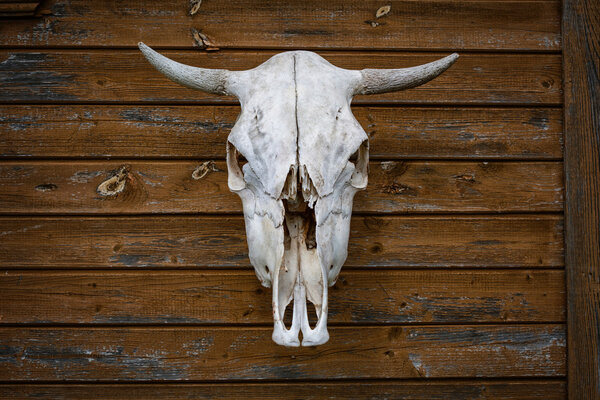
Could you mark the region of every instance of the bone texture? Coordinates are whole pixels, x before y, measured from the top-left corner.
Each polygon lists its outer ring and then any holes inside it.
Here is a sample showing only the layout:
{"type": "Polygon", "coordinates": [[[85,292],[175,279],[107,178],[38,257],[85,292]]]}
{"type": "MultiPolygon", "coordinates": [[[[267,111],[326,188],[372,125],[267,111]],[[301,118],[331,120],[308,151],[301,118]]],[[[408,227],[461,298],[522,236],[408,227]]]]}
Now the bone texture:
{"type": "Polygon", "coordinates": [[[235,73],[221,69],[208,69],[188,66],[171,60],[161,55],[150,48],[143,43],[139,43],[139,48],[150,63],[160,72],[172,80],[188,88],[196,89],[215,94],[229,95],[227,94],[234,94],[228,90],[228,81],[235,73]]]}
{"type": "Polygon", "coordinates": [[[283,346],[315,346],[327,342],[328,287],[334,284],[346,259],[353,199],[356,192],[366,188],[368,177],[368,137],[351,112],[350,103],[354,95],[380,93],[412,88],[435,78],[456,62],[457,54],[417,67],[388,70],[367,69],[360,71],[340,69],[313,52],[297,51],[279,53],[254,69],[242,71],[213,70],[187,66],[168,59],[141,43],[140,48],[150,63],[169,78],[185,86],[213,93],[236,95],[240,102],[242,111],[228,138],[227,149],[228,185],[242,200],[249,254],[249,258],[262,285],[271,288],[274,324],[273,340],[283,346]],[[313,304],[317,320],[312,328],[310,324],[308,303],[313,304]],[[286,309],[292,303],[291,328],[284,323],[286,309]]]}

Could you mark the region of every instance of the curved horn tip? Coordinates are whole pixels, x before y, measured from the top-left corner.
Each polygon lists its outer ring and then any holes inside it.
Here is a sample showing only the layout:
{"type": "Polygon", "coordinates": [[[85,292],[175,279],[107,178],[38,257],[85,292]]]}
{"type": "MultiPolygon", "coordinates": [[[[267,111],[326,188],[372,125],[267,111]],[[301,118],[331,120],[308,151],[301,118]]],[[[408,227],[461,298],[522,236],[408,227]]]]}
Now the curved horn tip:
{"type": "Polygon", "coordinates": [[[432,62],[414,67],[395,69],[365,69],[361,70],[362,78],[359,84],[354,89],[354,95],[359,94],[375,94],[391,92],[413,88],[421,85],[435,78],[452,66],[459,57],[458,53],[452,53],[452,54],[432,62]]]}
{"type": "Polygon", "coordinates": [[[151,52],[153,52],[153,49],[148,46],[144,43],[142,42],[138,42],[138,48],[145,54],[151,52]]]}
{"type": "Polygon", "coordinates": [[[455,52],[450,55],[446,57],[449,61],[453,63],[454,62],[459,58],[459,54],[455,52]]]}
{"type": "Polygon", "coordinates": [[[139,41],[138,46],[139,49],[146,58],[151,57],[152,53],[155,51],[144,43],[139,41]]]}

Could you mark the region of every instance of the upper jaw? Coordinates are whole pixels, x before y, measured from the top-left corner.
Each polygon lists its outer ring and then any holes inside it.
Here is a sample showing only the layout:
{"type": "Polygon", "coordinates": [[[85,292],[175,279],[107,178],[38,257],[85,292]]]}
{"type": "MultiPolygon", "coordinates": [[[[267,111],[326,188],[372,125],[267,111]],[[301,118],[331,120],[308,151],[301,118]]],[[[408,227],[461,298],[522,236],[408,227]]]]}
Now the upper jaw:
{"type": "Polygon", "coordinates": [[[327,295],[327,272],[320,261],[315,247],[307,244],[307,239],[310,240],[311,230],[314,219],[310,212],[302,214],[287,214],[285,220],[287,231],[284,256],[280,267],[273,272],[273,307],[274,323],[273,340],[278,344],[291,347],[296,347],[300,345],[298,337],[300,330],[302,333],[302,346],[313,346],[328,342],[327,321],[328,300],[327,295]],[[307,300],[314,304],[318,319],[315,329],[310,327],[308,317],[307,300]],[[286,308],[293,299],[293,306],[292,323],[290,329],[286,329],[283,319],[286,308]]]}
{"type": "Polygon", "coordinates": [[[357,165],[349,161],[338,178],[332,192],[322,197],[317,194],[304,168],[290,170],[289,187],[287,181],[281,196],[276,199],[266,193],[259,178],[247,163],[242,172],[233,159],[234,151],[228,152],[229,187],[242,198],[250,261],[255,269],[257,276],[264,286],[273,287],[272,300],[274,324],[273,339],[278,344],[291,347],[320,345],[328,341],[327,321],[328,305],[328,286],[333,285],[346,258],[350,226],[350,219],[354,194],[366,186],[366,173],[360,173],[366,164],[359,155],[357,165]],[[307,304],[309,300],[314,306],[318,319],[314,328],[310,327],[307,304]],[[286,328],[284,321],[285,310],[293,300],[292,320],[290,328],[286,328]],[[302,343],[298,337],[302,331],[302,343]]]}

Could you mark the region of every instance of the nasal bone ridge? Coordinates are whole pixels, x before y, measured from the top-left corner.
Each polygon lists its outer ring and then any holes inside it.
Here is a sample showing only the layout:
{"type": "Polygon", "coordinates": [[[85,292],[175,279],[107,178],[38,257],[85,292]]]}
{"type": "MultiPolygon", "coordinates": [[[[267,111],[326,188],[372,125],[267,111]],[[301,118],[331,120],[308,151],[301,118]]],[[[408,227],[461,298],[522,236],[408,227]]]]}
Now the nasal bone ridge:
{"type": "MultiPolygon", "coordinates": [[[[326,304],[322,304],[320,308],[316,306],[318,319],[314,329],[310,327],[308,316],[306,289],[303,279],[301,269],[298,269],[294,285],[293,296],[293,314],[291,327],[287,330],[281,316],[275,320],[275,328],[273,334],[273,340],[279,344],[290,347],[298,347],[300,344],[298,335],[302,331],[302,346],[314,346],[322,344],[328,341],[329,337],[327,330],[327,308],[326,304]]],[[[324,301],[327,302],[327,295],[325,291],[324,301]]],[[[284,311],[285,307],[279,310],[284,311]]]]}

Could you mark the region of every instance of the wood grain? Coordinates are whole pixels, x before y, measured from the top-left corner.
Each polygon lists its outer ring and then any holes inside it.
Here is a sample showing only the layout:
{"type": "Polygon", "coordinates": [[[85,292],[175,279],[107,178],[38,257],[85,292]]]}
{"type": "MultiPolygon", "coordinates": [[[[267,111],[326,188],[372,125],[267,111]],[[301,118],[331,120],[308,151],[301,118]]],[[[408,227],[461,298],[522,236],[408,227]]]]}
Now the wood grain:
{"type": "MultiPolygon", "coordinates": [[[[243,217],[154,216],[149,217],[54,217],[0,218],[0,245],[0,262],[4,268],[17,267],[77,268],[82,267],[153,267],[210,266],[249,267],[243,217]]],[[[563,224],[561,216],[545,215],[523,216],[473,216],[355,217],[352,221],[346,267],[431,267],[563,267],[563,224]]]]}
{"type": "MultiPolygon", "coordinates": [[[[84,158],[88,157],[224,159],[227,136],[241,110],[236,106],[166,106],[66,105],[59,107],[47,105],[0,105],[0,157],[84,158]]],[[[353,106],[353,113],[370,137],[370,158],[376,159],[419,158],[540,159],[557,160],[562,158],[562,110],[555,108],[396,108],[353,106]]]]}
{"type": "Polygon", "coordinates": [[[566,240],[567,281],[569,297],[568,309],[569,319],[569,399],[600,398],[600,176],[600,81],[599,77],[600,65],[600,9],[597,2],[584,0],[566,0],[564,4],[563,29],[565,38],[564,55],[566,149],[565,158],[566,187],[567,191],[565,215],[567,225],[566,240]]]}
{"type": "Polygon", "coordinates": [[[335,1],[238,1],[228,4],[215,1],[205,1],[195,16],[190,16],[188,2],[171,2],[131,1],[124,3],[109,1],[96,2],[92,8],[85,0],[74,1],[56,0],[43,3],[50,13],[41,20],[28,20],[12,23],[0,30],[0,42],[5,46],[75,46],[130,47],[143,40],[151,45],[173,47],[193,47],[194,42],[190,33],[191,28],[201,29],[220,48],[280,48],[293,49],[328,48],[379,49],[454,49],[559,51],[560,47],[560,1],[510,1],[425,1],[418,3],[407,1],[387,1],[392,6],[389,14],[377,20],[378,26],[372,26],[376,11],[383,3],[371,0],[335,1]]]}
{"type": "Polygon", "coordinates": [[[429,378],[426,382],[410,380],[377,382],[367,381],[356,381],[308,383],[233,383],[229,382],[220,384],[188,384],[182,383],[168,384],[70,384],[0,385],[0,396],[6,399],[19,398],[58,398],[66,400],[135,399],[153,399],[168,400],[186,398],[217,399],[243,399],[254,400],[291,398],[295,399],[314,400],[323,398],[347,400],[349,396],[357,400],[371,400],[375,396],[391,400],[468,400],[485,399],[508,400],[563,400],[566,395],[566,383],[561,379],[546,380],[542,379],[530,380],[503,380],[502,382],[485,380],[438,381],[429,378]]]}
{"type": "Polygon", "coordinates": [[[182,327],[160,328],[4,328],[0,330],[0,342],[4,345],[0,365],[0,379],[7,381],[64,381],[117,380],[121,381],[178,380],[268,380],[373,378],[542,377],[563,377],[566,370],[566,341],[564,325],[535,325],[513,326],[450,326],[334,327],[330,329],[330,342],[317,347],[291,348],[276,345],[271,341],[272,328],[188,328],[182,327]]]}
{"type": "MultiPolygon", "coordinates": [[[[241,199],[227,187],[227,168],[224,161],[220,162],[79,162],[7,162],[0,164],[0,213],[74,214],[199,213],[241,213],[241,199]],[[125,186],[118,194],[110,195],[98,190],[101,184],[115,176],[123,167],[127,172],[121,179],[125,186]],[[193,172],[204,167],[208,173],[201,178],[193,172]]],[[[517,212],[562,211],[563,200],[562,181],[562,162],[406,162],[384,161],[370,163],[369,184],[366,190],[357,194],[353,209],[355,213],[468,212],[517,212]]]]}
{"type": "MultiPolygon", "coordinates": [[[[59,272],[37,271],[6,271],[0,275],[0,290],[3,300],[0,306],[1,324],[73,324],[77,323],[126,324],[272,324],[271,290],[262,288],[253,271],[233,272],[188,271],[137,271],[133,272],[79,271],[59,272]]],[[[564,271],[552,270],[503,270],[367,271],[348,270],[342,272],[335,286],[329,290],[329,324],[368,323],[462,323],[565,322],[565,300],[564,271]]]]}
{"type": "Polygon", "coordinates": [[[241,0],[234,2],[204,1],[196,15],[189,15],[189,2],[46,0],[37,11],[39,18],[0,19],[0,298],[0,398],[244,398],[537,399],[552,400],[566,398],[566,371],[570,371],[569,395],[574,399],[598,397],[598,270],[598,123],[593,107],[598,108],[597,13],[590,0],[566,0],[561,39],[561,2],[557,0],[441,0],[376,2],[372,0],[294,1],[241,0]],[[281,50],[312,49],[342,68],[398,68],[422,64],[456,51],[462,56],[450,70],[425,86],[400,93],[355,98],[353,112],[371,139],[370,189],[356,197],[348,260],[336,285],[330,291],[330,343],[316,348],[286,349],[271,342],[270,290],[261,288],[249,264],[240,200],[225,187],[224,145],[240,109],[235,99],[184,89],[153,70],[135,46],[141,40],[173,59],[192,65],[236,70],[252,68],[281,50]],[[567,176],[567,263],[569,278],[569,367],[567,363],[565,262],[563,227],[563,175],[567,176]],[[115,196],[99,196],[97,186],[122,166],[127,166],[125,191],[115,196]],[[190,29],[200,29],[218,49],[208,52],[199,50],[190,29]],[[565,71],[567,155],[563,174],[563,66],[565,71]],[[215,161],[215,169],[199,181],[190,175],[204,161],[215,161]],[[390,3],[391,13],[376,20],[376,9],[390,3]]]}
{"type": "Polygon", "coordinates": [[[0,3],[0,18],[26,17],[30,17],[34,16],[36,9],[41,1],[33,0],[24,0],[18,1],[6,0],[2,0],[0,3]]]}
{"type": "MultiPolygon", "coordinates": [[[[1,50],[0,55],[0,102],[90,103],[185,103],[202,104],[213,103],[238,104],[234,97],[223,97],[185,88],[169,80],[158,72],[145,60],[140,51],[126,50],[67,51],[46,49],[35,51],[1,50]]],[[[491,54],[465,53],[448,71],[432,81],[415,89],[394,93],[370,96],[356,96],[354,104],[436,104],[558,105],[562,104],[561,57],[555,54],[491,54]]],[[[337,52],[322,52],[323,56],[336,66],[351,69],[374,68],[401,68],[429,62],[448,54],[375,52],[367,53],[337,52]]],[[[255,67],[276,53],[271,51],[249,52],[232,51],[207,53],[194,51],[163,51],[165,55],[186,64],[210,68],[247,69],[255,67]]]]}

